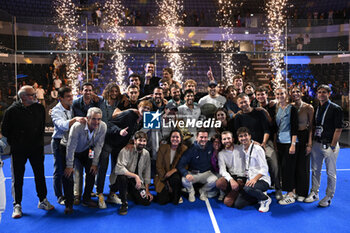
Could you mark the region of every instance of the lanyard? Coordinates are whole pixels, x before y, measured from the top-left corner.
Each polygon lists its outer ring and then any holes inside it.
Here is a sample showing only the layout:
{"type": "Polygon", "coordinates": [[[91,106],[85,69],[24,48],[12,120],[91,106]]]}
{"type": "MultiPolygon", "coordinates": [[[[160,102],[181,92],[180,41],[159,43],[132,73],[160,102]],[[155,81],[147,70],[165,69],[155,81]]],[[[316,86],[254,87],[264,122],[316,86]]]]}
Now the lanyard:
{"type": "MultiPolygon", "coordinates": [[[[329,101],[326,109],[323,114],[321,124],[321,126],[323,126],[326,114],[330,105],[330,101],[329,101]]],[[[316,120],[318,118],[318,114],[320,106],[317,108],[316,115],[316,120]]]]}
{"type": "Polygon", "coordinates": [[[251,158],[252,152],[254,147],[254,143],[252,140],[251,144],[252,142],[252,146],[250,150],[249,155],[248,164],[246,166],[246,172],[250,171],[249,170],[251,158]]]}

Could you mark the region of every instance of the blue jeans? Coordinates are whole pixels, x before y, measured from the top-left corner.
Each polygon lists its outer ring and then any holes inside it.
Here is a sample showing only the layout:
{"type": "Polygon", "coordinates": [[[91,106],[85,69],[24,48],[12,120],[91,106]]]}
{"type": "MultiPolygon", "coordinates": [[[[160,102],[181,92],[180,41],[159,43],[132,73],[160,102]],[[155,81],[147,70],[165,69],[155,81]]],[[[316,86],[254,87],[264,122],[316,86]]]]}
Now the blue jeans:
{"type": "Polygon", "coordinates": [[[62,193],[63,187],[62,179],[64,171],[62,163],[63,163],[62,153],[60,153],[60,147],[59,149],[60,143],[61,138],[52,138],[51,145],[52,150],[54,157],[54,168],[53,179],[54,191],[57,198],[64,195],[62,193]]]}
{"type": "Polygon", "coordinates": [[[110,183],[113,184],[116,178],[114,171],[115,166],[117,162],[117,158],[120,151],[120,149],[116,149],[110,145],[106,143],[105,143],[102,149],[99,160],[98,171],[96,178],[96,191],[98,194],[103,193],[105,182],[106,175],[108,167],[109,161],[109,156],[111,153],[111,168],[110,183]]]}

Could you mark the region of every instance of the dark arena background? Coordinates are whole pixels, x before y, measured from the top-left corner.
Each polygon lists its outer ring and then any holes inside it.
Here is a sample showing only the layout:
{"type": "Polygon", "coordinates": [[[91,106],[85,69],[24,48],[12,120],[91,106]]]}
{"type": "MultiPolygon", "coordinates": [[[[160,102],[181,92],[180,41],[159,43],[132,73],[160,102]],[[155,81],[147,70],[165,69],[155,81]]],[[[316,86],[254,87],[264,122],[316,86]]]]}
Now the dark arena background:
{"type": "MultiPolygon", "coordinates": [[[[46,110],[45,145],[45,173],[48,192],[47,198],[55,206],[55,210],[46,212],[37,208],[34,177],[31,165],[27,162],[24,178],[22,208],[24,217],[12,220],[11,171],[11,154],[0,155],[4,163],[3,169],[6,192],[6,208],[1,217],[0,233],[21,232],[169,232],[350,232],[350,206],[348,202],[350,187],[349,95],[350,63],[350,2],[346,0],[184,0],[13,0],[0,0],[0,123],[6,110],[17,98],[17,93],[23,85],[33,86],[46,110]],[[251,82],[257,87],[262,86],[267,87],[269,100],[275,100],[274,91],[279,86],[288,87],[299,86],[303,101],[317,107],[317,87],[322,84],[330,85],[332,91],[329,99],[343,108],[343,130],[339,140],[340,150],[337,162],[337,189],[330,208],[320,208],[314,203],[297,203],[285,206],[279,205],[274,195],[274,189],[267,190],[272,199],[269,213],[258,213],[256,206],[249,206],[241,210],[227,207],[215,197],[203,202],[198,197],[194,203],[189,202],[186,195],[182,204],[176,205],[171,204],[163,205],[154,202],[149,206],[140,206],[129,202],[130,211],[126,217],[118,215],[119,205],[109,203],[107,209],[90,209],[81,205],[75,206],[73,215],[64,215],[64,206],[57,203],[53,188],[53,168],[54,160],[50,144],[53,131],[53,125],[50,114],[53,107],[58,103],[57,88],[64,86],[71,87],[75,98],[80,97],[82,84],[86,82],[92,83],[96,94],[101,97],[107,84],[115,82],[120,88],[121,94],[125,95],[129,82],[129,75],[137,73],[144,78],[146,72],[145,65],[152,61],[155,66],[154,76],[164,78],[164,68],[171,68],[173,80],[180,84],[183,92],[185,80],[192,79],[197,83],[196,92],[201,96],[208,95],[208,81],[214,79],[223,90],[232,85],[234,76],[241,75],[244,84],[251,82]]],[[[325,166],[322,170],[320,196],[324,195],[327,182],[325,166]]],[[[109,178],[103,191],[107,197],[109,190],[109,178]]],[[[151,193],[156,194],[154,186],[150,185],[151,193]]],[[[107,179],[111,172],[109,164],[107,179]]]]}

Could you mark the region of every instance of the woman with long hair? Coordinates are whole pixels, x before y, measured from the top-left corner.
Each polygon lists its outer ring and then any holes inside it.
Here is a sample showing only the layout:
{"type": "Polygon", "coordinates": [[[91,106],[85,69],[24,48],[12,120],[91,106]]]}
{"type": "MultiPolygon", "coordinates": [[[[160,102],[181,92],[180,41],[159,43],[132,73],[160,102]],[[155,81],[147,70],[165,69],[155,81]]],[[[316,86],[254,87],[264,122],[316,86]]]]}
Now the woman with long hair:
{"type": "Polygon", "coordinates": [[[302,94],[300,89],[297,85],[291,88],[291,98],[293,102],[292,104],[298,111],[298,132],[297,136],[298,140],[298,147],[296,155],[296,187],[297,201],[303,202],[308,195],[310,174],[310,155],[312,147],[312,130],[314,110],[313,106],[302,101],[302,94]]]}
{"type": "Polygon", "coordinates": [[[224,108],[218,108],[214,114],[215,120],[217,121],[221,121],[221,127],[219,128],[215,128],[216,133],[220,135],[223,131],[227,131],[228,130],[228,126],[229,116],[228,111],[224,108]]]}
{"type": "Polygon", "coordinates": [[[171,131],[168,142],[169,143],[160,145],[157,155],[156,166],[157,173],[154,180],[155,188],[157,195],[157,199],[158,203],[162,205],[171,202],[176,205],[183,202],[181,196],[181,189],[182,185],[181,180],[181,176],[179,172],[176,167],[183,153],[187,150],[186,146],[182,144],[182,140],[183,142],[181,131],[177,129],[171,131]]]}
{"type": "Polygon", "coordinates": [[[295,191],[295,182],[296,152],[296,148],[298,125],[298,114],[297,109],[288,102],[288,95],[287,90],[283,87],[279,87],[275,89],[275,93],[278,103],[276,117],[277,129],[277,133],[276,137],[277,145],[278,158],[280,166],[279,166],[282,176],[282,189],[287,192],[283,199],[279,201],[279,204],[286,205],[294,203],[296,198],[295,191]]]}

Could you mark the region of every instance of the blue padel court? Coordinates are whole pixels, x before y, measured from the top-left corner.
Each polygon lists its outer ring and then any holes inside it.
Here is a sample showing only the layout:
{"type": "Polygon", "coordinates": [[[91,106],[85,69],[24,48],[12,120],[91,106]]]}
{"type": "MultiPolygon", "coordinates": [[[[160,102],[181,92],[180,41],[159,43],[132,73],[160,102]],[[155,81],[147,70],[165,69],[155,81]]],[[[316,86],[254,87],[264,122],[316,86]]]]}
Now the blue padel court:
{"type": "MultiPolygon", "coordinates": [[[[330,207],[326,208],[317,207],[317,202],[311,203],[296,203],[286,206],[281,206],[277,202],[271,189],[269,193],[273,200],[268,213],[258,213],[258,206],[251,206],[240,210],[229,208],[215,198],[205,202],[196,198],[195,202],[191,203],[184,197],[184,203],[177,206],[170,204],[162,206],[154,202],[148,207],[136,205],[129,201],[129,210],[127,216],[120,216],[117,212],[120,205],[107,204],[108,209],[91,209],[81,206],[74,206],[74,213],[68,216],[64,215],[64,206],[58,204],[54,195],[52,180],[53,168],[53,157],[50,153],[46,155],[45,164],[45,172],[48,191],[48,200],[55,206],[55,210],[47,212],[37,208],[38,200],[36,194],[33,173],[28,161],[26,168],[23,191],[23,199],[22,203],[23,217],[19,219],[11,219],[12,209],[10,158],[5,160],[4,171],[6,181],[7,205],[0,224],[0,233],[48,232],[67,233],[91,232],[95,233],[122,232],[220,232],[320,232],[350,232],[350,206],[349,202],[350,184],[350,149],[341,149],[337,163],[337,190],[330,207]]],[[[320,199],[325,195],[326,179],[326,173],[323,169],[320,195],[320,199]]],[[[108,179],[106,179],[105,194],[108,195],[108,179]]]]}

